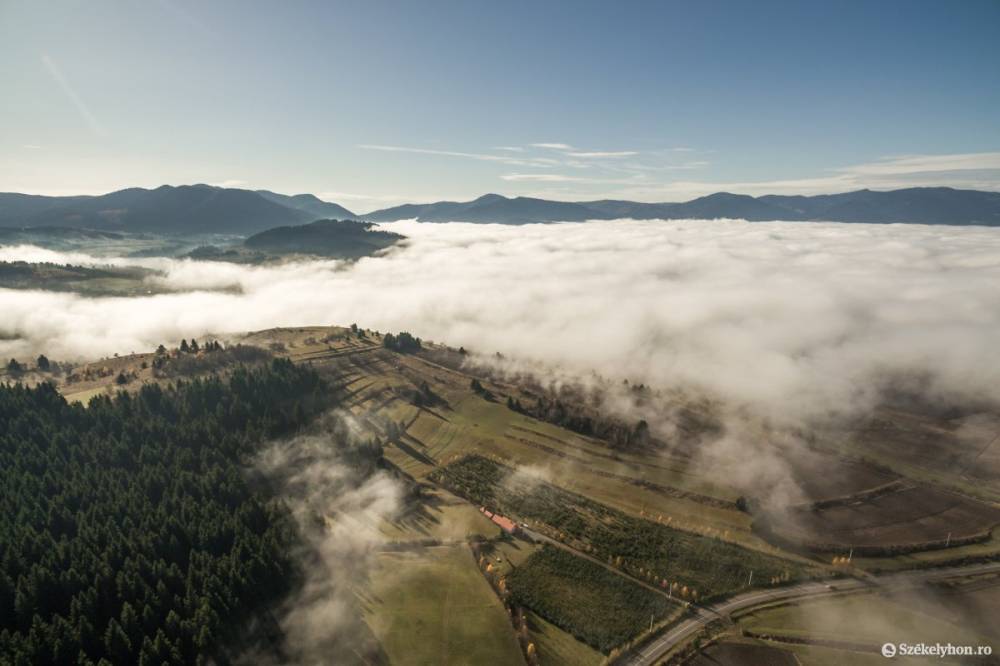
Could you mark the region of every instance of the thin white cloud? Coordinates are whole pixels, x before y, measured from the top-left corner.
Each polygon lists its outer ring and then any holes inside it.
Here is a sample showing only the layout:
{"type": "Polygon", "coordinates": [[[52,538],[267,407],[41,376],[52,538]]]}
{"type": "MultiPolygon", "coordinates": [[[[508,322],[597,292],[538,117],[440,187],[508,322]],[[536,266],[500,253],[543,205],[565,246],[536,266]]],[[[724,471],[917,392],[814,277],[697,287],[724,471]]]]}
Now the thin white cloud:
{"type": "MultiPolygon", "coordinates": [[[[586,177],[552,173],[509,173],[500,176],[501,180],[509,182],[542,183],[570,183],[594,185],[606,185],[633,186],[641,183],[641,176],[628,176],[620,178],[606,177],[586,177]]],[[[552,198],[567,200],[586,198],[583,194],[576,196],[567,196],[566,192],[556,194],[552,198]]],[[[544,195],[542,198],[551,198],[544,195]]]]}
{"type": "Polygon", "coordinates": [[[43,146],[35,144],[23,144],[22,147],[26,149],[33,150],[42,150],[43,146]]]}
{"type": "Polygon", "coordinates": [[[581,182],[586,179],[560,174],[538,174],[514,173],[502,175],[500,179],[511,182],[581,182]]]}
{"type": "Polygon", "coordinates": [[[887,157],[875,162],[838,169],[835,171],[862,176],[898,175],[931,172],[975,170],[1000,170],[1000,152],[973,153],[934,155],[908,155],[887,157]]]}
{"type": "Polygon", "coordinates": [[[315,194],[319,198],[327,201],[346,200],[375,201],[391,202],[398,201],[407,201],[412,198],[405,195],[379,195],[333,191],[325,191],[315,194]]]}
{"type": "Polygon", "coordinates": [[[474,153],[461,151],[430,149],[378,144],[362,144],[358,146],[366,150],[418,154],[461,158],[519,166],[543,166],[547,164],[541,160],[535,160],[531,158],[520,159],[502,155],[496,155],[484,153],[474,153]]]}
{"type": "Polygon", "coordinates": [[[96,118],[54,61],[46,54],[41,54],[41,61],[50,75],[63,92],[70,100],[87,124],[96,135],[104,137],[106,133],[96,118]]]}
{"type": "MultiPolygon", "coordinates": [[[[761,180],[694,180],[656,181],[651,178],[619,181],[620,187],[596,191],[559,192],[558,196],[563,199],[598,198],[618,198],[650,202],[683,201],[721,191],[758,196],[767,194],[790,195],[832,194],[863,189],[888,190],[912,187],[948,187],[994,191],[1000,191],[1000,152],[985,152],[941,155],[913,155],[889,157],[871,162],[828,170],[826,175],[804,178],[761,180]]],[[[674,165],[668,164],[647,168],[643,173],[701,169],[709,166],[709,162],[698,160],[674,165]]],[[[594,179],[587,182],[611,184],[615,181],[594,179]]],[[[630,168],[640,173],[640,166],[634,165],[630,168]]]]}
{"type": "Polygon", "coordinates": [[[571,157],[582,158],[620,158],[638,155],[639,153],[635,151],[591,151],[583,152],[574,151],[565,153],[571,157]]]}
{"type": "Polygon", "coordinates": [[[696,161],[692,161],[688,162],[678,165],[673,165],[664,167],[670,169],[697,169],[704,168],[711,165],[711,162],[704,160],[700,160],[696,161]]]}
{"type": "MultiPolygon", "coordinates": [[[[1000,190],[1000,152],[889,156],[866,163],[828,169],[825,173],[804,178],[760,180],[719,180],[671,179],[671,173],[708,170],[714,163],[699,158],[706,152],[683,146],[645,151],[602,151],[577,149],[566,143],[540,142],[523,146],[501,146],[494,148],[511,154],[496,154],[387,145],[362,145],[366,149],[454,157],[534,169],[560,169],[563,173],[534,173],[523,171],[496,174],[501,181],[511,183],[566,184],[566,188],[547,193],[554,198],[565,200],[599,198],[612,198],[654,202],[687,200],[719,191],[726,191],[757,196],[765,194],[827,194],[867,188],[884,190],[923,186],[945,186],[969,189],[1000,190]],[[587,176],[567,174],[565,170],[579,170],[587,176]],[[530,153],[535,149],[542,149],[542,155],[530,153]]],[[[543,195],[538,192],[519,190],[520,194],[543,195]]]]}
{"type": "Polygon", "coordinates": [[[491,161],[504,161],[508,159],[507,157],[487,154],[481,154],[447,150],[417,148],[411,147],[376,144],[362,144],[358,146],[363,149],[387,152],[395,152],[460,157],[491,161]]]}
{"type": "Polygon", "coordinates": [[[771,193],[780,194],[813,194],[834,193],[867,188],[885,190],[915,187],[946,186],[971,189],[1000,190],[1000,152],[972,153],[936,155],[913,155],[885,158],[873,162],[833,169],[833,175],[810,178],[782,179],[767,181],[684,183],[667,184],[668,189],[706,192],[724,190],[756,195],[771,193]]]}
{"type": "MultiPolygon", "coordinates": [[[[577,169],[606,169],[620,173],[625,172],[636,172],[640,169],[628,169],[622,166],[615,167],[610,163],[627,158],[633,158],[641,154],[634,150],[607,151],[601,150],[578,150],[569,144],[554,142],[529,143],[525,146],[496,146],[491,149],[504,154],[484,153],[467,151],[379,144],[360,144],[361,149],[460,158],[515,166],[543,168],[558,167],[577,169]],[[540,156],[539,150],[544,151],[540,156]]],[[[538,177],[534,180],[547,180],[551,182],[568,181],[569,177],[554,177],[544,179],[538,177]]]]}

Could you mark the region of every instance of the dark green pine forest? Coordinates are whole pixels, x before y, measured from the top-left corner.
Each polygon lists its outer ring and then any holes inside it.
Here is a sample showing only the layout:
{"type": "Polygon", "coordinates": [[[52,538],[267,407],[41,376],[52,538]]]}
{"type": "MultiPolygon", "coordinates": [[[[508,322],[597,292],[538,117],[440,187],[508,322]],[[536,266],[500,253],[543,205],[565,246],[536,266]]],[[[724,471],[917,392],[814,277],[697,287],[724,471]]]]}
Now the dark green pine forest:
{"type": "Polygon", "coordinates": [[[263,367],[235,369],[227,378],[194,379],[164,387],[149,384],[136,393],[94,398],[88,407],[67,403],[53,386],[0,385],[0,664],[124,664],[227,663],[227,646],[253,616],[290,591],[295,569],[287,553],[297,534],[287,511],[250,486],[244,465],[267,439],[296,431],[315,413],[328,406],[320,377],[311,370],[278,359],[263,367]]]}

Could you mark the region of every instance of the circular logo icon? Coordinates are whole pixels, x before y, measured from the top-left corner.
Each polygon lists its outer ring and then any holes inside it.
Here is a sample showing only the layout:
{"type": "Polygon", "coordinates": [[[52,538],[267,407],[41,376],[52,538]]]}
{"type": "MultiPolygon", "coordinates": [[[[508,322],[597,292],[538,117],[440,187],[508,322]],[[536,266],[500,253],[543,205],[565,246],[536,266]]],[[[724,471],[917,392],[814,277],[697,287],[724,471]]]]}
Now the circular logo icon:
{"type": "Polygon", "coordinates": [[[897,652],[897,648],[895,644],[891,643],[886,643],[881,647],[881,652],[884,657],[889,658],[896,656],[897,652]]]}

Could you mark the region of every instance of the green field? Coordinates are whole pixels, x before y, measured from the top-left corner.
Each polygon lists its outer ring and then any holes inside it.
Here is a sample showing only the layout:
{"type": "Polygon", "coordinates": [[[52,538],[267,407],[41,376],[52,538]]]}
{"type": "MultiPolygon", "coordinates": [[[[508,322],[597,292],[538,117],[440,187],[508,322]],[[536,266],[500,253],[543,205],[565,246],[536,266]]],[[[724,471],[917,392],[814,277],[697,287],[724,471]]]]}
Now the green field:
{"type": "Polygon", "coordinates": [[[420,549],[413,552],[385,553],[380,555],[369,587],[360,594],[365,606],[365,621],[379,642],[390,663],[402,665],[489,664],[520,664],[523,659],[511,624],[501,604],[479,571],[468,547],[455,545],[420,549]]]}
{"type": "Polygon", "coordinates": [[[421,500],[408,507],[406,511],[391,521],[384,522],[380,527],[380,531],[389,541],[402,542],[415,542],[432,539],[448,542],[465,541],[469,536],[478,535],[489,538],[499,535],[500,528],[483,515],[477,508],[443,490],[437,489],[425,492],[421,500]]]}
{"type": "Polygon", "coordinates": [[[648,590],[622,576],[586,559],[571,554],[559,548],[546,545],[506,578],[512,601],[529,609],[594,648],[606,653],[642,632],[644,628],[669,614],[677,606],[662,595],[648,590]]]}

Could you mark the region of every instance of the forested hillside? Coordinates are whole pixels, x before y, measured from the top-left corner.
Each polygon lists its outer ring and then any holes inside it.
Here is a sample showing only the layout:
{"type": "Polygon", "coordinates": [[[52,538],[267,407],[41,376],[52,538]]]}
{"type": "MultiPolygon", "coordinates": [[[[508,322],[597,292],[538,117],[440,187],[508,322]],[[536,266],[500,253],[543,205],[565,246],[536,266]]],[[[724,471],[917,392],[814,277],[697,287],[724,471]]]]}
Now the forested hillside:
{"type": "Polygon", "coordinates": [[[289,516],[249,488],[240,465],[268,438],[295,431],[323,406],[320,376],[283,359],[263,368],[234,370],[227,380],[214,377],[163,387],[148,384],[137,393],[95,398],[88,407],[67,403],[50,383],[29,389],[18,385],[0,385],[0,599],[0,664],[140,664],[226,662],[225,646],[250,616],[287,591],[294,571],[287,552],[295,533],[289,516]]]}

